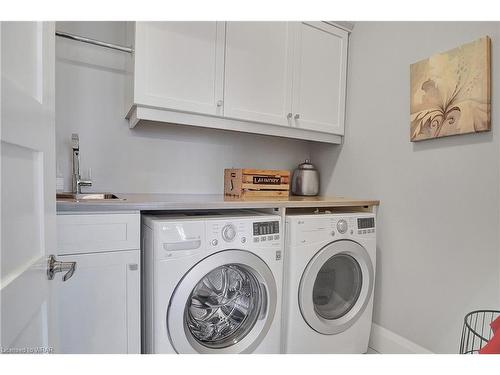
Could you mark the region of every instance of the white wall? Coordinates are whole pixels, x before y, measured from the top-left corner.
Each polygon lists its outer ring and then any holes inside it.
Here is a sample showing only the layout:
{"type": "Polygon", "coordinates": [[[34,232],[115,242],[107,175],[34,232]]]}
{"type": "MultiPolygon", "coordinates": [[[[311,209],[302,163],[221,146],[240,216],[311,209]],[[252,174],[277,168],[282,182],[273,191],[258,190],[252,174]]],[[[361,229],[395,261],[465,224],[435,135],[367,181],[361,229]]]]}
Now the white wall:
{"type": "MultiPolygon", "coordinates": [[[[308,143],[277,138],[179,126],[149,125],[130,129],[124,117],[129,108],[124,108],[125,79],[125,64],[130,55],[64,39],[56,38],[56,97],[57,161],[59,173],[64,174],[66,191],[71,188],[71,133],[79,133],[80,141],[82,174],[84,178],[88,168],[92,168],[93,191],[132,192],[197,193],[221,193],[223,189],[223,169],[230,167],[244,167],[292,169],[309,155],[308,143]]],[[[120,44],[125,44],[125,22],[57,22],[57,29],[120,44]]]]}
{"type": "Polygon", "coordinates": [[[485,308],[500,308],[499,213],[499,179],[498,98],[500,94],[498,65],[500,45],[499,23],[375,23],[357,22],[351,35],[347,109],[346,141],[342,147],[319,145],[312,147],[312,158],[319,162],[324,193],[381,199],[378,220],[377,278],[375,295],[374,322],[432,351],[453,353],[458,351],[463,316],[470,310],[485,308]],[[493,90],[492,95],[492,132],[451,137],[415,143],[409,141],[409,65],[438,52],[450,49],[488,34],[492,39],[493,90]]]}

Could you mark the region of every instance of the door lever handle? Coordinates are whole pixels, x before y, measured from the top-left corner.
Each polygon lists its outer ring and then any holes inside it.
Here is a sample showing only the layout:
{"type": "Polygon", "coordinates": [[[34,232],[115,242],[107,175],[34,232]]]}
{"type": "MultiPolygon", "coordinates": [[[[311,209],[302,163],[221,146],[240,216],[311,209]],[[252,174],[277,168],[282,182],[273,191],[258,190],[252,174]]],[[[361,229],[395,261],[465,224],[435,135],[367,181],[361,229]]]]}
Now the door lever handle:
{"type": "Polygon", "coordinates": [[[62,281],[64,282],[70,279],[73,275],[76,269],[76,262],[67,262],[57,261],[54,255],[50,255],[48,259],[47,266],[47,276],[48,280],[53,280],[56,273],[63,272],[67,272],[62,276],[62,281]]]}

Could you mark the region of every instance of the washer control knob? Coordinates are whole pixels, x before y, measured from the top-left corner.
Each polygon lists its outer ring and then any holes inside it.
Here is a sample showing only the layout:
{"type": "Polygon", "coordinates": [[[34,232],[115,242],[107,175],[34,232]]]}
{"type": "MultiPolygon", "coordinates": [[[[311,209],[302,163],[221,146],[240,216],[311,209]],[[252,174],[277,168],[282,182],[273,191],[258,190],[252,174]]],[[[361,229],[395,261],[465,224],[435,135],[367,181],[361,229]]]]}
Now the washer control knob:
{"type": "Polygon", "coordinates": [[[242,237],[241,240],[242,243],[246,243],[246,237],[242,237]]]}
{"type": "Polygon", "coordinates": [[[213,246],[217,246],[218,242],[218,240],[217,239],[213,239],[211,242],[212,247],[213,246]]]}
{"type": "Polygon", "coordinates": [[[347,229],[348,229],[348,225],[346,220],[342,219],[337,222],[337,228],[338,232],[342,234],[346,233],[347,229]]]}
{"type": "Polygon", "coordinates": [[[226,224],[222,229],[222,238],[227,242],[231,242],[235,239],[236,235],[236,229],[233,224],[226,224]]]}

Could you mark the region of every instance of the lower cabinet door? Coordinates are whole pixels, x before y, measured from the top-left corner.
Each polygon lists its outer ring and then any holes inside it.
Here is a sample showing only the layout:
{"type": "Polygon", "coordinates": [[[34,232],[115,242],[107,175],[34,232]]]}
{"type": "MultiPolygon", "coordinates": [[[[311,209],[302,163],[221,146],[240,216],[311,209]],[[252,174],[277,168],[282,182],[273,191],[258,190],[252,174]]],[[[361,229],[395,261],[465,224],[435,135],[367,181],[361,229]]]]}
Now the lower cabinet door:
{"type": "Polygon", "coordinates": [[[62,256],[58,256],[57,260],[65,262],[76,262],[76,269],[72,277],[66,281],[62,281],[65,272],[55,274],[54,302],[56,306],[56,316],[59,332],[58,352],[65,353],[140,353],[140,251],[136,250],[62,256]]]}

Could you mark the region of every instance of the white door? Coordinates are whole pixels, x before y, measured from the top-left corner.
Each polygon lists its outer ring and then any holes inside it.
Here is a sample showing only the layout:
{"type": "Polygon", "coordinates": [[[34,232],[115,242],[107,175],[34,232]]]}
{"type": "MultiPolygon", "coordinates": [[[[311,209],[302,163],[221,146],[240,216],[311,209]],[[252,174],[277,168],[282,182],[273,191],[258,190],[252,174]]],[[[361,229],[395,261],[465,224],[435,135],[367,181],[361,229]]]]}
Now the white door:
{"type": "Polygon", "coordinates": [[[51,284],[46,275],[47,256],[56,250],[55,158],[54,82],[54,22],[1,22],[1,203],[1,263],[0,274],[1,330],[0,347],[11,352],[49,351],[56,344],[50,320],[51,314],[49,303],[51,284]]]}
{"type": "Polygon", "coordinates": [[[189,271],[178,284],[171,298],[166,317],[169,338],[177,353],[206,353],[210,354],[221,353],[248,353],[254,351],[266,336],[270,328],[276,310],[277,292],[276,282],[270,269],[262,259],[251,253],[239,250],[226,250],[214,254],[202,260],[189,271]]]}
{"type": "Polygon", "coordinates": [[[136,22],[135,47],[134,103],[138,104],[180,111],[214,115],[222,115],[224,54],[224,39],[225,27],[224,22],[136,22]]]}
{"type": "Polygon", "coordinates": [[[344,124],[346,81],[348,33],[335,27],[322,22],[303,22],[295,24],[295,53],[293,87],[293,126],[305,129],[342,135],[344,134],[344,124]]]}
{"type": "Polygon", "coordinates": [[[341,240],[330,243],[320,250],[308,264],[302,276],[299,288],[299,305],[301,313],[307,324],[313,329],[322,334],[337,334],[344,331],[357,321],[365,310],[372,293],[374,282],[374,267],[367,251],[358,243],[348,240],[341,240]]]}
{"type": "Polygon", "coordinates": [[[57,311],[60,335],[60,353],[86,354],[91,353],[140,353],[140,281],[139,250],[122,251],[58,256],[58,260],[66,262],[76,262],[77,269],[73,276],[64,283],[60,276],[54,279],[55,288],[57,295],[57,311]]]}
{"type": "Polygon", "coordinates": [[[287,22],[227,22],[226,31],[225,75],[224,90],[224,116],[233,118],[286,126],[290,126],[291,120],[291,113],[293,34],[291,29],[294,24],[287,22]]]}

